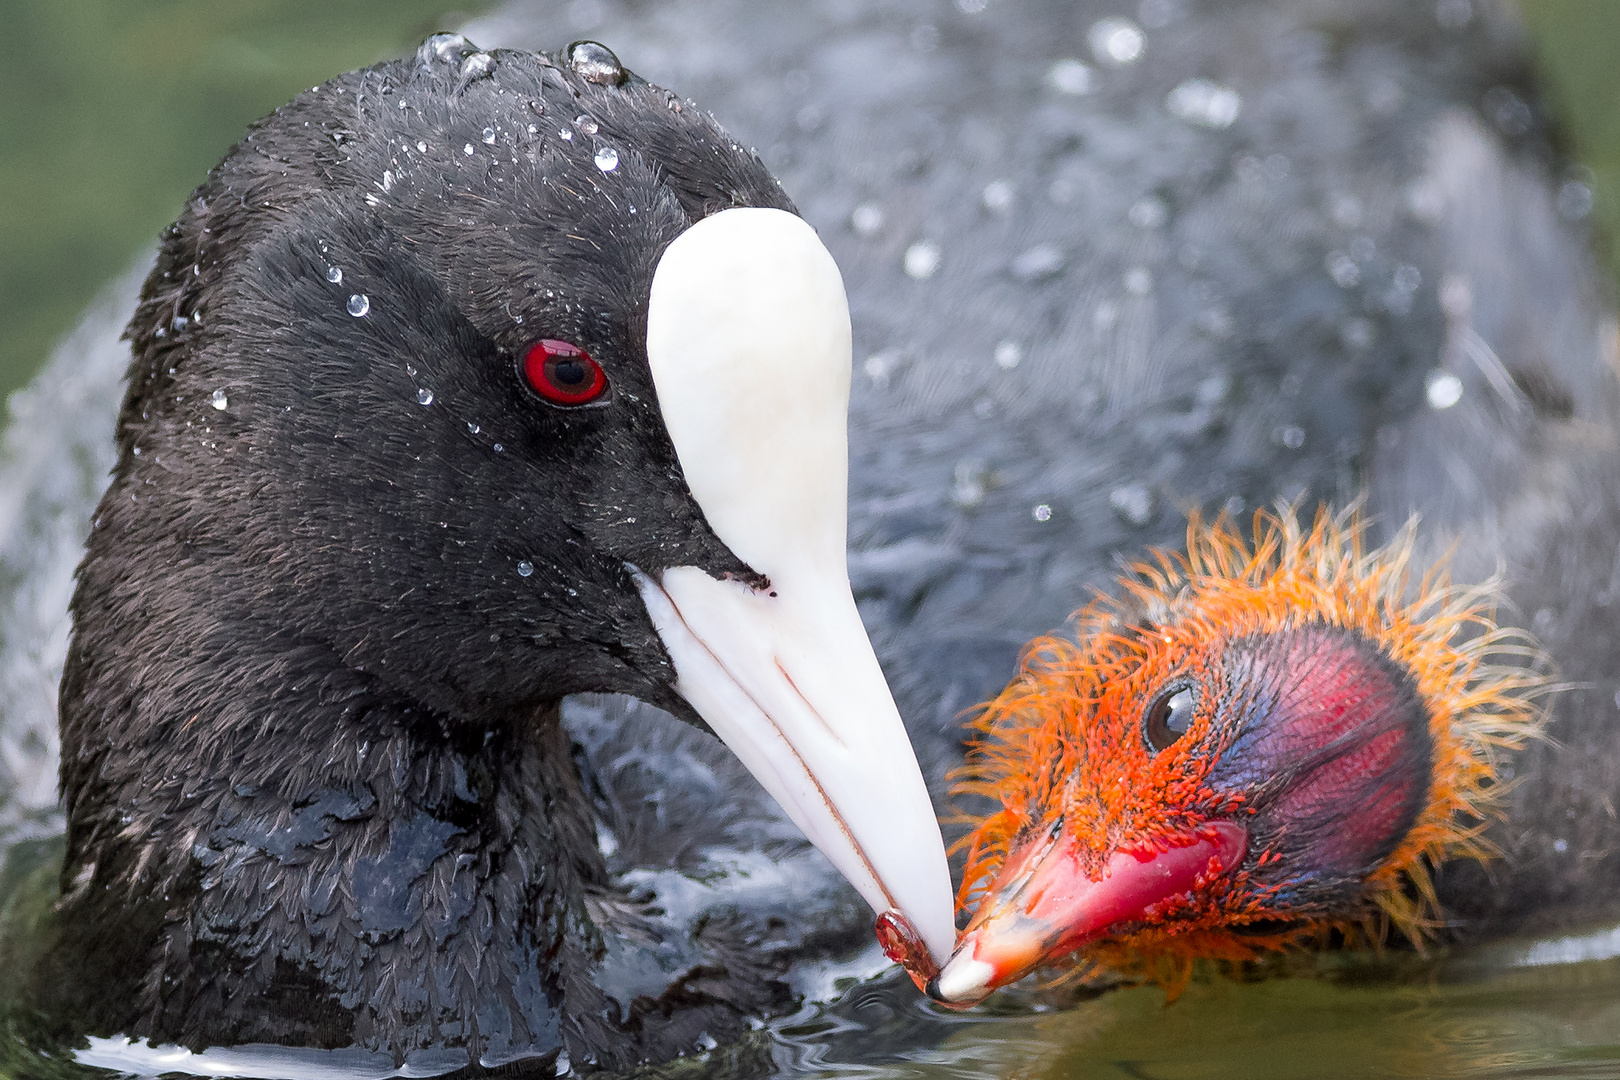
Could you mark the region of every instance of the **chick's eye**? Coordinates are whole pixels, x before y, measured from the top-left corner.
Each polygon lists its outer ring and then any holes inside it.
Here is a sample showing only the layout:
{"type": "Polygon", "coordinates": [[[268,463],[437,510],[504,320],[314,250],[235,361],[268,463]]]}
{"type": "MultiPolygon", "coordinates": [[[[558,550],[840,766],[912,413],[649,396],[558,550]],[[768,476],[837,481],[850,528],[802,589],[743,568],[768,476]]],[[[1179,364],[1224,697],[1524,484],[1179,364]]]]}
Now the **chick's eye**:
{"type": "Polygon", "coordinates": [[[576,406],[590,403],[601,397],[607,386],[606,372],[585,351],[569,342],[544,338],[531,346],[523,355],[520,362],[521,374],[527,385],[544,400],[559,406],[576,406]]]}
{"type": "Polygon", "coordinates": [[[1144,720],[1144,735],[1149,747],[1156,752],[1164,750],[1185,735],[1193,720],[1195,708],[1195,697],[1191,687],[1182,687],[1164,691],[1151,703],[1144,720]]]}

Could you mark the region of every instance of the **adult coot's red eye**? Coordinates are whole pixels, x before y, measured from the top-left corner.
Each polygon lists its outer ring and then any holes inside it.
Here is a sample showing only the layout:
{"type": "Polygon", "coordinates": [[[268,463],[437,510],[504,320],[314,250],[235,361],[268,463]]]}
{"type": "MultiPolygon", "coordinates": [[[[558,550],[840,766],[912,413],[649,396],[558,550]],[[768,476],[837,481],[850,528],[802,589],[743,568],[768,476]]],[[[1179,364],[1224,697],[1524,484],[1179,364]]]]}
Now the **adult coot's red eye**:
{"type": "Polygon", "coordinates": [[[607,386],[606,375],[600,365],[583,350],[569,342],[543,338],[528,349],[521,362],[521,372],[528,386],[541,397],[552,404],[563,406],[579,406],[595,401],[603,395],[607,386]]]}

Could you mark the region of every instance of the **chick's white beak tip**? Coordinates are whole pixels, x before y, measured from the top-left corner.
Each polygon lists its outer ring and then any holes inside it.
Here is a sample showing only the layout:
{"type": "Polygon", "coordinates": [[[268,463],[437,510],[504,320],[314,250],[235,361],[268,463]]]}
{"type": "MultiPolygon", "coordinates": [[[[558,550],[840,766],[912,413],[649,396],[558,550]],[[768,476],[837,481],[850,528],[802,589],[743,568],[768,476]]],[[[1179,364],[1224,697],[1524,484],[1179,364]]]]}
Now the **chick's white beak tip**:
{"type": "Polygon", "coordinates": [[[996,972],[994,967],[965,953],[960,953],[953,957],[927,986],[928,995],[941,1003],[961,1007],[976,1004],[989,995],[996,972]]]}

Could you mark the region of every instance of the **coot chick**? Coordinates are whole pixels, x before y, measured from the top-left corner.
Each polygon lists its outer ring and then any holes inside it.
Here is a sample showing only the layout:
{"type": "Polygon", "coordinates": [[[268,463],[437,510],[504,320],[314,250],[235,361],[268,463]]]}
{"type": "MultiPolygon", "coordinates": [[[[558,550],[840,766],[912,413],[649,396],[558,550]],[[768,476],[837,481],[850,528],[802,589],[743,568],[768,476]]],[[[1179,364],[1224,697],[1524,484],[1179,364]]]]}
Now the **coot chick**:
{"type": "Polygon", "coordinates": [[[1392,936],[1422,945],[1443,926],[1431,873],[1449,860],[1487,858],[1484,825],[1502,818],[1503,765],[1538,729],[1532,697],[1547,681],[1524,662],[1534,646],[1494,623],[1495,587],[1454,586],[1441,568],[1415,579],[1411,563],[1416,521],[1389,547],[1367,551],[1355,516],[1320,512],[1309,531],[1286,509],[1256,516],[1252,545],[1229,520],[1190,524],[1185,553],[1158,552],[1077,617],[1074,633],[1032,641],[1018,676],[973,722],[978,736],[957,779],[960,794],[986,800],[963,844],[968,857],[959,897],[970,918],[951,961],[937,974],[923,960],[907,964],[931,995],[948,1004],[968,1005],[1039,967],[1067,967],[1071,977],[1121,976],[1183,986],[1197,959],[1236,961],[1331,938],[1375,946],[1392,936]]]}
{"type": "Polygon", "coordinates": [[[60,703],[67,840],[57,940],[35,979],[37,1003],[65,1035],[118,1035],[197,1048],[248,1042],[408,1053],[460,1049],[474,1063],[543,1056],[558,1067],[619,1068],[734,1037],[792,997],[746,916],[709,919],[697,934],[701,962],[667,970],[658,927],[608,879],[591,802],[557,715],[564,694],[618,690],[717,731],[873,906],[899,905],[930,930],[941,958],[950,943],[949,879],[927,792],[852,602],[844,568],[849,322],[838,270],[767,171],[696,108],[628,73],[604,46],[579,42],[555,56],[477,50],[459,35],[436,35],[412,58],[345,75],[307,92],[253,127],[196,192],[164,242],[127,332],[135,352],[118,427],[119,458],[80,567],[60,703]]]}

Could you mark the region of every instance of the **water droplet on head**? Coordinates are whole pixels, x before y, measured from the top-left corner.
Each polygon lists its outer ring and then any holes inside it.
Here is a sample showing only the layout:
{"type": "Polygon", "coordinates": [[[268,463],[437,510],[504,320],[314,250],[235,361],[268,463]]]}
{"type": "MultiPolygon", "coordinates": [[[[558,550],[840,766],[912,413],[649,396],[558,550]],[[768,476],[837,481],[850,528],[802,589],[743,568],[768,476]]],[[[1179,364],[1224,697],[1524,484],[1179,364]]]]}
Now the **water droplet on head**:
{"type": "Polygon", "coordinates": [[[481,432],[481,427],[476,423],[468,421],[466,425],[471,434],[476,435],[481,432]]]}
{"type": "Polygon", "coordinates": [[[982,193],[981,199],[985,208],[994,213],[1005,213],[1012,205],[1015,195],[1015,189],[1011,181],[1004,179],[997,179],[987,184],[982,193]]]}
{"type": "Polygon", "coordinates": [[[1277,430],[1274,434],[1274,440],[1281,445],[1289,449],[1296,450],[1303,446],[1305,439],[1304,429],[1296,425],[1288,425],[1277,430]]]}
{"type": "Polygon", "coordinates": [[[925,280],[932,277],[938,270],[942,261],[942,251],[938,244],[927,240],[920,240],[909,246],[903,255],[903,267],[906,274],[915,280],[925,280]]]}
{"type": "Polygon", "coordinates": [[[1430,407],[1436,410],[1443,410],[1451,408],[1459,402],[1464,392],[1462,381],[1454,374],[1439,370],[1429,372],[1425,380],[1425,394],[1430,407]]]}
{"type": "Polygon", "coordinates": [[[1144,267],[1134,267],[1127,271],[1124,277],[1124,285],[1127,292],[1135,296],[1145,296],[1153,290],[1154,280],[1151,271],[1144,267]]]}
{"type": "Polygon", "coordinates": [[[1052,516],[1052,509],[1050,505],[1042,503],[1037,505],[1032,508],[1032,516],[1035,521],[1044,523],[1050,520],[1052,516]]]}
{"type": "Polygon", "coordinates": [[[574,125],[581,133],[588,135],[594,135],[598,133],[599,127],[598,123],[592,117],[587,114],[582,114],[575,118],[574,125]]]}
{"type": "Polygon", "coordinates": [[[496,140],[496,134],[495,129],[490,125],[483,129],[481,135],[482,139],[485,144],[494,144],[496,140]]]}
{"type": "Polygon", "coordinates": [[[416,144],[418,151],[425,153],[428,148],[427,143],[420,139],[416,144]]]}
{"type": "Polygon", "coordinates": [[[464,57],[459,72],[462,83],[466,83],[489,76],[494,72],[496,66],[494,58],[490,54],[483,52],[476,52],[464,57]]]}
{"type": "Polygon", "coordinates": [[[613,171],[619,165],[619,154],[613,147],[600,147],[594,155],[594,162],[599,169],[605,172],[613,171]]]}
{"type": "Polygon", "coordinates": [[[850,216],[850,226],[859,236],[868,237],[875,235],[883,226],[886,214],[878,204],[868,202],[856,206],[850,216]]]}
{"type": "Polygon", "coordinates": [[[1077,96],[1087,94],[1092,89],[1093,79],[1092,69],[1086,63],[1074,58],[1064,58],[1053,63],[1046,73],[1045,79],[1048,85],[1058,92],[1066,95],[1077,96]]]}
{"type": "Polygon", "coordinates": [[[475,152],[475,148],[473,144],[469,142],[464,145],[463,151],[465,155],[472,156],[475,152]]]}
{"type": "Polygon", "coordinates": [[[343,272],[341,268],[335,266],[327,267],[326,274],[326,279],[332,283],[341,283],[343,279],[343,272]]]}
{"type": "Polygon", "coordinates": [[[419,404],[423,406],[428,406],[432,404],[434,400],[434,395],[432,390],[427,388],[419,388],[416,393],[416,398],[419,404]]]}
{"type": "Polygon", "coordinates": [[[476,47],[463,35],[452,33],[439,33],[428,37],[419,48],[417,54],[418,61],[425,65],[435,63],[451,63],[457,61],[466,53],[475,51],[476,47]]]}
{"type": "Polygon", "coordinates": [[[573,139],[574,135],[573,131],[568,128],[559,129],[559,137],[566,141],[570,141],[573,139]]]}
{"type": "Polygon", "coordinates": [[[534,567],[531,561],[523,560],[518,562],[516,568],[519,576],[527,578],[534,572],[534,567]]]}
{"type": "Polygon", "coordinates": [[[186,316],[180,315],[175,315],[171,321],[171,327],[174,333],[178,333],[183,332],[189,324],[189,320],[186,316]]]}
{"type": "Polygon", "coordinates": [[[593,41],[578,41],[569,45],[564,52],[569,67],[586,81],[597,85],[620,86],[626,79],[626,74],[619,60],[613,52],[605,46],[593,41]]]}
{"type": "Polygon", "coordinates": [[[1091,26],[1087,36],[1088,43],[1094,56],[1099,62],[1116,65],[1125,65],[1137,61],[1143,55],[1145,40],[1142,29],[1130,20],[1117,17],[1108,17],[1100,20],[1091,26]]]}
{"type": "Polygon", "coordinates": [[[499,443],[495,443],[492,448],[494,452],[499,453],[503,452],[504,448],[503,444],[499,443]]]}
{"type": "Polygon", "coordinates": [[[1011,370],[1017,367],[1023,359],[1023,348],[1017,341],[1005,340],[996,345],[993,356],[996,366],[1004,370],[1011,370]]]}
{"type": "Polygon", "coordinates": [[[226,410],[228,406],[228,398],[226,392],[222,389],[215,389],[211,395],[210,402],[213,408],[222,411],[226,410]]]}
{"type": "Polygon", "coordinates": [[[370,309],[369,297],[364,294],[354,294],[347,300],[346,309],[350,315],[358,318],[367,315],[370,309]]]}
{"type": "Polygon", "coordinates": [[[1230,127],[1239,116],[1241,109],[1241,97],[1236,91],[1206,79],[1196,78],[1181,82],[1166,97],[1166,108],[1174,116],[1190,123],[1216,130],[1230,127]]]}

